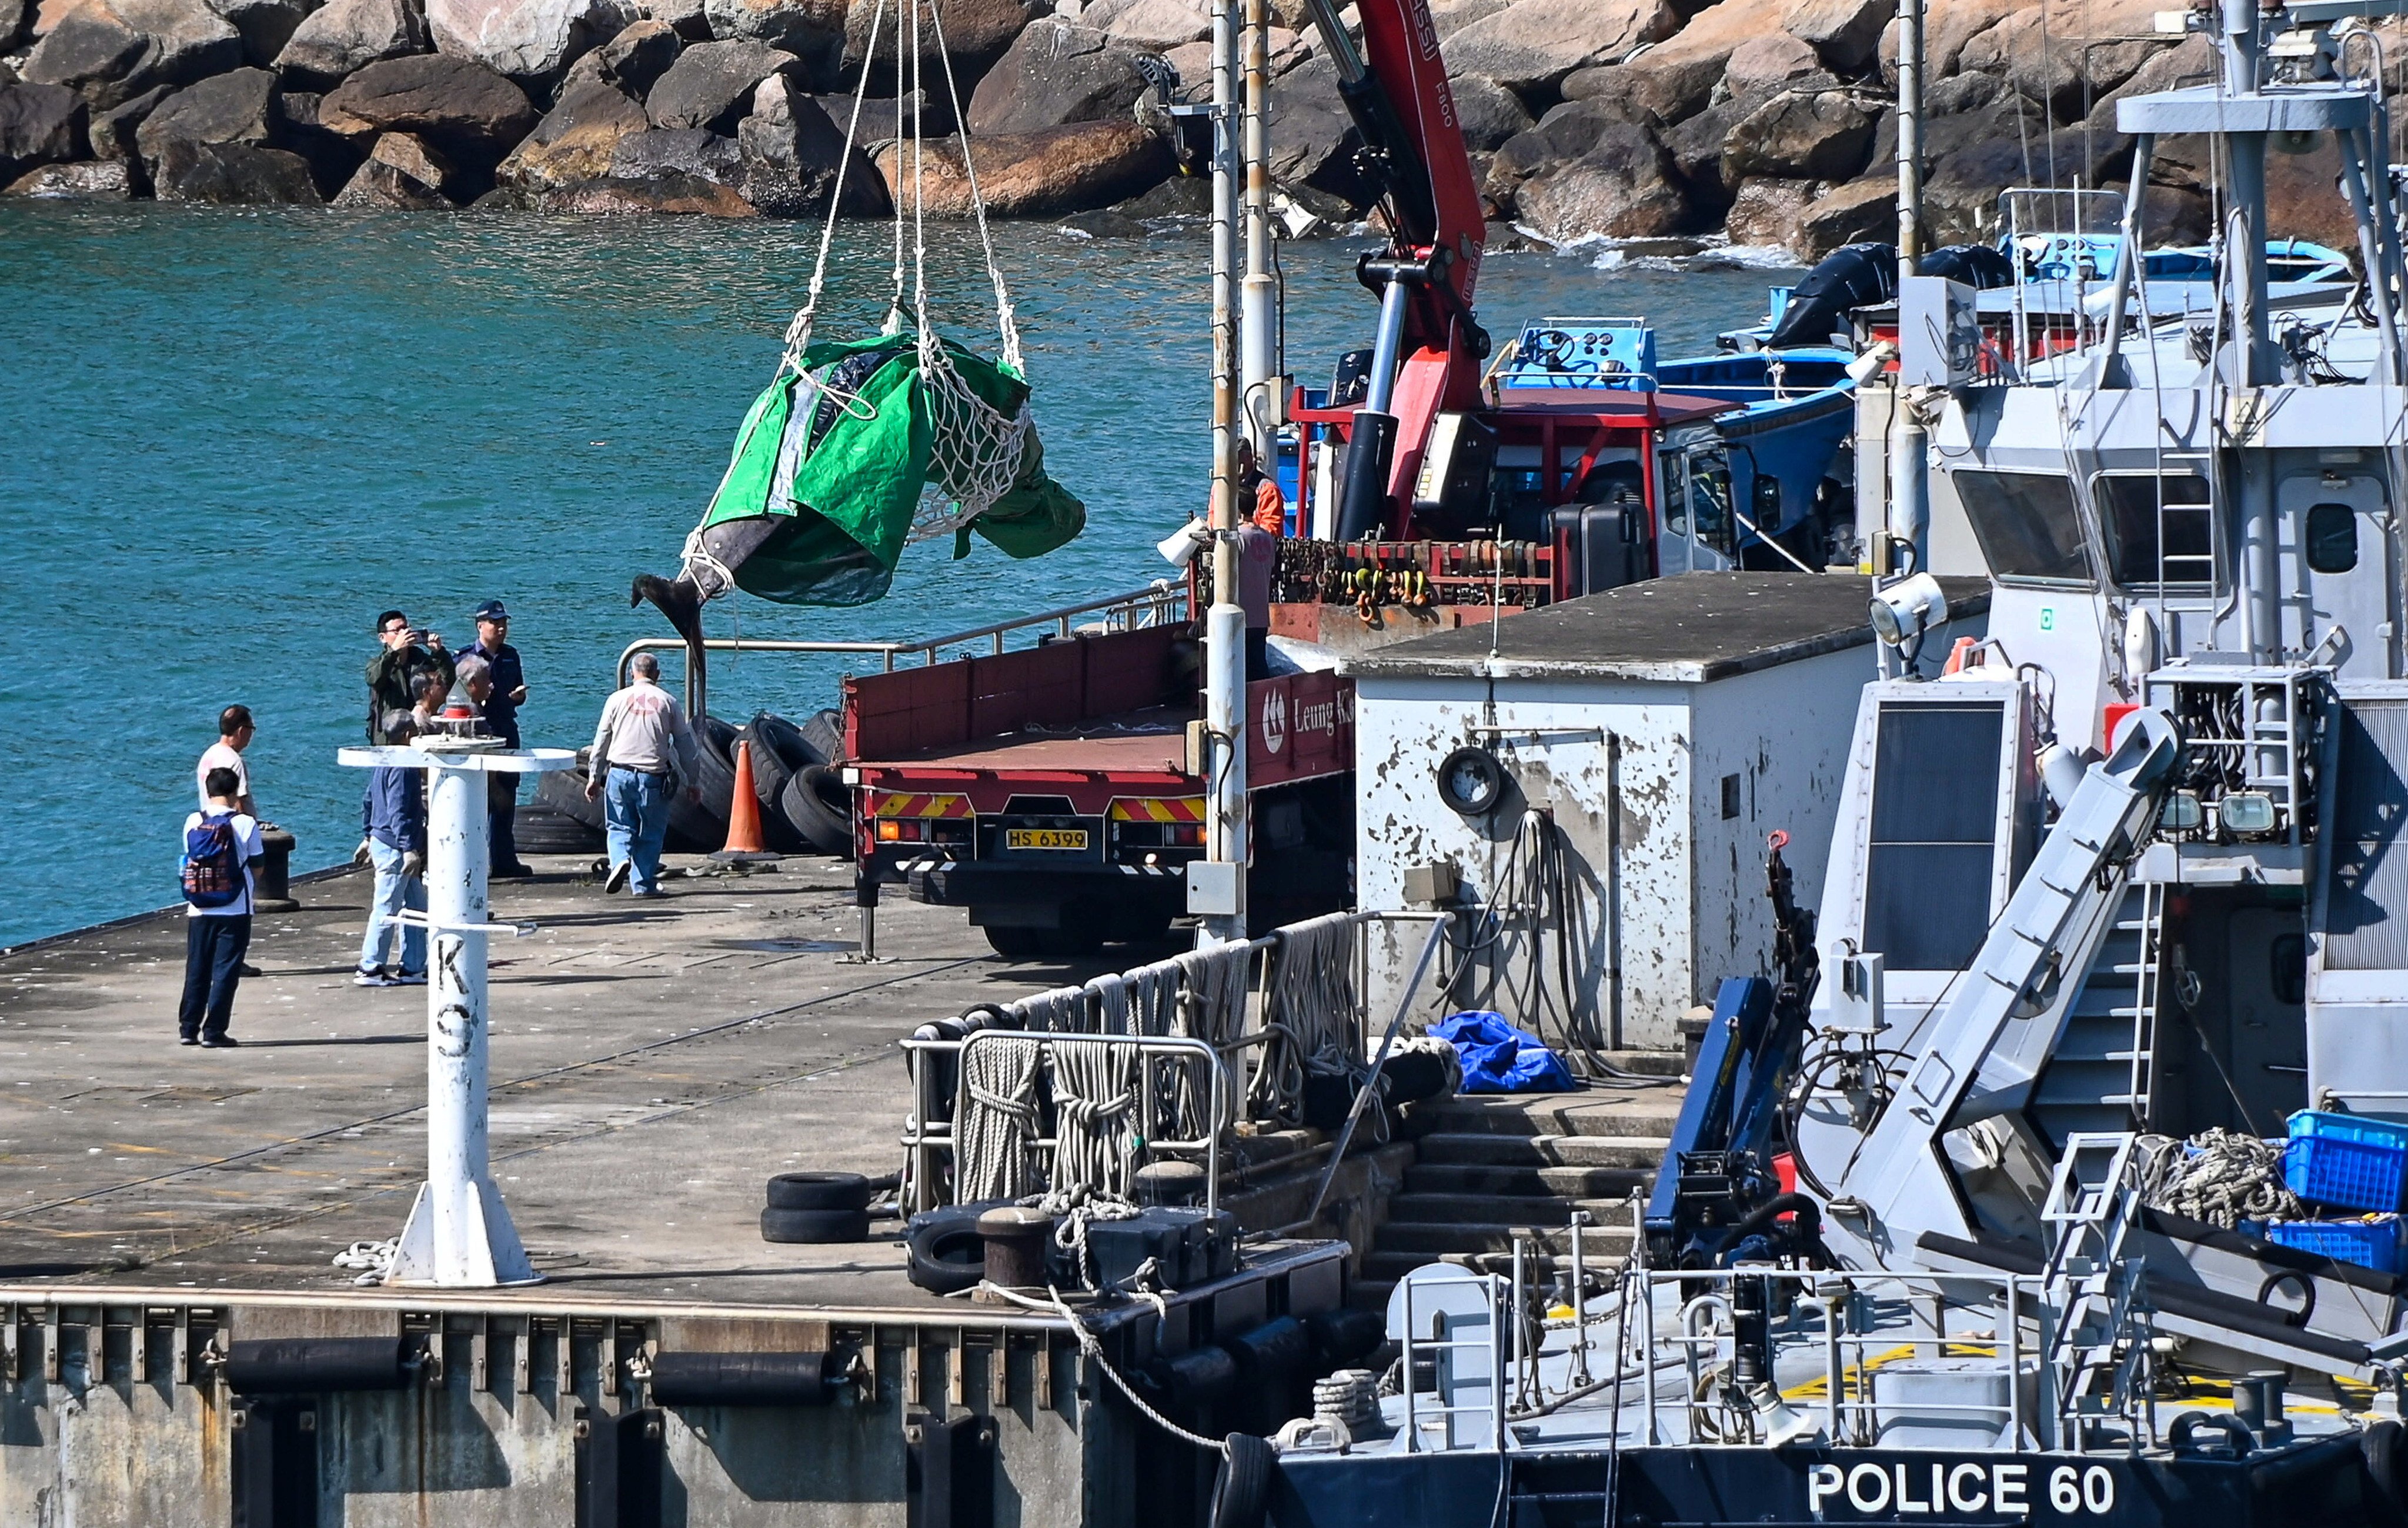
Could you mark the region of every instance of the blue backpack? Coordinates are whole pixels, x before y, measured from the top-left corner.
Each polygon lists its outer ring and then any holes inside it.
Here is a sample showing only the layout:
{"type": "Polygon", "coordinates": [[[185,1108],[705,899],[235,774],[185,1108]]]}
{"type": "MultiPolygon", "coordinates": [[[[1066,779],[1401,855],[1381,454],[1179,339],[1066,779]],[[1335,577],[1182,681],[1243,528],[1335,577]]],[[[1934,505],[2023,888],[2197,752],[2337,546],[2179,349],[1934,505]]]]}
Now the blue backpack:
{"type": "Polygon", "coordinates": [[[204,821],[187,829],[179,887],[187,903],[205,910],[224,907],[241,901],[248,887],[238,836],[231,814],[204,821]]]}

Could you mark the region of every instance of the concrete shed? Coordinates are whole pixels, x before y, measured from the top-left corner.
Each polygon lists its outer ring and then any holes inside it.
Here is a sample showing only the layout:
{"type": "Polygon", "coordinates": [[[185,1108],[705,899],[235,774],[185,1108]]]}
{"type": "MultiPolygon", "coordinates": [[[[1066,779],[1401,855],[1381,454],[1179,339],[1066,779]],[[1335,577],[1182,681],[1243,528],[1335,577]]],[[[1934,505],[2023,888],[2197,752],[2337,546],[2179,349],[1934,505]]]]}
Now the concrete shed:
{"type": "MultiPolygon", "coordinates": [[[[1358,905],[1382,911],[1423,907],[1447,891],[1466,916],[1414,1007],[1419,1018],[1465,1008],[1494,1008],[1565,1047],[1570,1031],[1598,1049],[1674,1047],[1681,1016],[1729,976],[1767,972],[1773,930],[1762,867],[1768,833],[1785,830],[1799,903],[1816,907],[1861,688],[1876,675],[1865,579],[1842,575],[1713,571],[1651,581],[1354,656],[1341,669],[1356,680],[1358,905]],[[1469,747],[1493,757],[1503,786],[1493,807],[1469,813],[1447,804],[1439,776],[1449,757],[1469,747]]],[[[1926,670],[1934,669],[1955,637],[1983,635],[1989,594],[1984,580],[1945,580],[1953,621],[1928,640],[1926,670]]],[[[1375,1011],[1393,1011],[1421,951],[1409,929],[1371,955],[1375,1011]]],[[[1482,760],[1459,760],[1457,799],[1476,801],[1482,760]]]]}

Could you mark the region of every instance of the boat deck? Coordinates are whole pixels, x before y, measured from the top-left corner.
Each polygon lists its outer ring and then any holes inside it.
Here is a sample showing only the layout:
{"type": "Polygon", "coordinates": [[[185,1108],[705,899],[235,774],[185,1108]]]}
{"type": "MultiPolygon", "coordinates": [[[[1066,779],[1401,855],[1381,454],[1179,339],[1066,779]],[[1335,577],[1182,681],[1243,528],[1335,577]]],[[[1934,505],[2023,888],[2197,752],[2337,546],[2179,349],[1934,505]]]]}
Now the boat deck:
{"type": "MultiPolygon", "coordinates": [[[[766,1177],[800,1167],[893,1172],[907,1095],[896,1037],[919,1023],[1108,968],[1009,962],[986,953],[959,913],[890,899],[881,912],[881,964],[855,964],[850,866],[792,858],[766,872],[671,879],[663,902],[604,897],[586,858],[538,858],[538,879],[495,886],[494,916],[539,925],[529,938],[494,940],[492,968],[492,1170],[545,1285],[478,1295],[479,1304],[758,1306],[925,1312],[945,1304],[908,1284],[891,1224],[862,1245],[813,1247],[765,1244],[756,1226],[766,1177]]],[[[179,1047],[174,1041],[185,921],[179,909],[0,953],[0,1299],[108,1298],[107,1290],[371,1293],[331,1261],[355,1242],[394,1235],[424,1171],[425,989],[351,985],[369,880],[354,872],[296,885],[301,912],[259,918],[251,958],[266,973],[241,985],[231,1051],[179,1047]]]]}

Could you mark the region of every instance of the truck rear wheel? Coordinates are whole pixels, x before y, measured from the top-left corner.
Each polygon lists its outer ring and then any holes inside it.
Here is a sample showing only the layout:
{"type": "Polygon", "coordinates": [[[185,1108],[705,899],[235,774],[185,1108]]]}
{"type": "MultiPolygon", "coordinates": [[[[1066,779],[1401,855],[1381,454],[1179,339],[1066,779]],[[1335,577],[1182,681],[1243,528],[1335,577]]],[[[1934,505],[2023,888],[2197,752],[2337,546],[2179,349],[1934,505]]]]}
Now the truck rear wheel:
{"type": "Polygon", "coordinates": [[[996,954],[1012,960],[1056,959],[1094,954],[1102,947],[1102,933],[1091,927],[1049,929],[985,926],[982,930],[996,954]]]}

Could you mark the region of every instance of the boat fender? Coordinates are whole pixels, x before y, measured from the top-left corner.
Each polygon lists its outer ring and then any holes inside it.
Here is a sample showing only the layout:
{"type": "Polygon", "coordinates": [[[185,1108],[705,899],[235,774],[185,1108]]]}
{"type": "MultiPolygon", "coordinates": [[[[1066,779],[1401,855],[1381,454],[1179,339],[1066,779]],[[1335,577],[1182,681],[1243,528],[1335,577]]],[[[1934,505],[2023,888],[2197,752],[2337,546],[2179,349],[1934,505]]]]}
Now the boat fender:
{"type": "Polygon", "coordinates": [[[1347,1308],[1317,1312],[1303,1319],[1312,1343],[1316,1372],[1354,1366],[1385,1340],[1384,1311],[1347,1308]]]}
{"type": "Polygon", "coordinates": [[[824,1352],[671,1352],[657,1353],[651,1361],[650,1387],[654,1404],[671,1405],[817,1406],[833,1401],[844,1377],[844,1367],[824,1352]]]}
{"type": "Polygon", "coordinates": [[[422,1362],[413,1344],[404,1337],[367,1338],[277,1338],[232,1342],[223,1371],[230,1391],[239,1394],[311,1394],[406,1389],[422,1362]]]}
{"type": "Polygon", "coordinates": [[[768,1207],[781,1210],[851,1211],[867,1208],[870,1196],[870,1182],[865,1175],[839,1172],[802,1171],[775,1175],[767,1183],[766,1201],[768,1207]]]}
{"type": "Polygon", "coordinates": [[[2408,1479],[2403,1479],[2401,1454],[2408,1433],[2399,1421],[2387,1420],[2374,1422],[2360,1434],[2360,1446],[2370,1488],[2363,1496],[2369,1528],[2400,1528],[2408,1522],[2408,1479]]]}
{"type": "Polygon", "coordinates": [[[2314,1280],[2303,1272],[2294,1269],[2278,1269],[2269,1274],[2260,1286],[2256,1303],[2272,1312],[2287,1326],[2305,1327],[2315,1311],[2316,1290],[2314,1280]],[[2299,1291],[2301,1303],[2296,1309],[2272,1305],[2269,1298],[2278,1288],[2287,1285],[2299,1291]]]}
{"type": "Polygon", "coordinates": [[[2244,1457],[2254,1450],[2255,1441],[2245,1424],[2231,1415],[2189,1410],[2175,1419],[2168,1434],[2170,1446],[2177,1453],[2229,1452],[2235,1458],[2244,1457]],[[2200,1430],[2224,1434],[2223,1447],[2196,1437],[2200,1430]]]}
{"type": "Polygon", "coordinates": [[[1226,1349],[1215,1345],[1193,1349],[1168,1360],[1162,1364],[1164,1388],[1171,1403],[1192,1413],[1227,1394],[1236,1387],[1240,1374],[1237,1359],[1226,1349]]]}
{"type": "Polygon", "coordinates": [[[771,1243],[814,1245],[852,1243],[867,1240],[870,1219],[866,1209],[793,1209],[765,1207],[760,1214],[760,1230],[764,1240],[771,1243]]]}
{"type": "Polygon", "coordinates": [[[1236,1360],[1241,1376],[1250,1386],[1258,1387],[1289,1375],[1303,1367],[1310,1358],[1310,1339],[1302,1323],[1294,1317],[1283,1316],[1233,1337],[1225,1344],[1236,1360]]]}
{"type": "Polygon", "coordinates": [[[976,1287],[983,1276],[983,1241],[977,1229],[978,1218],[985,1210],[1011,1203],[1000,1200],[964,1205],[946,1206],[912,1217],[906,1230],[907,1276],[913,1285],[935,1293],[950,1294],[976,1287]]]}
{"type": "Polygon", "coordinates": [[[1265,1521],[1271,1478],[1277,1468],[1276,1451],[1266,1438],[1234,1432],[1225,1438],[1226,1451],[1216,1474],[1209,1519],[1210,1528],[1260,1528],[1265,1521]]]}

